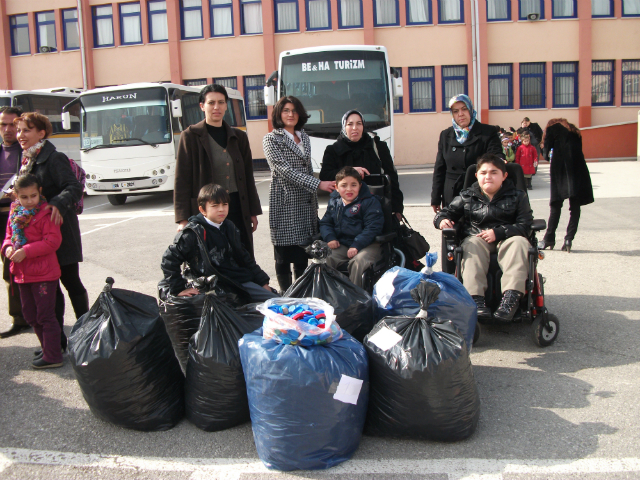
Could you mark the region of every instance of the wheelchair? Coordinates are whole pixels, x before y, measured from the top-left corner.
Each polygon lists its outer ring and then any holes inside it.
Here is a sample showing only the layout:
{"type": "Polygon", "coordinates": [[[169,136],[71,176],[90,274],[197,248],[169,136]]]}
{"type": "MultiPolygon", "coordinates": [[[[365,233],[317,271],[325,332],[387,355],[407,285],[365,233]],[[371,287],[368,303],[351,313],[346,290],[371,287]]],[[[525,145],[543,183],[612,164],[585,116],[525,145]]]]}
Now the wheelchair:
{"type": "MultiPolygon", "coordinates": [[[[544,259],[544,252],[538,249],[537,244],[536,232],[546,229],[546,221],[542,219],[534,219],[528,239],[530,244],[528,255],[528,277],[526,283],[526,291],[512,322],[531,322],[532,328],[531,334],[533,342],[540,347],[550,346],[557,338],[559,331],[559,322],[556,316],[549,313],[545,305],[544,292],[544,279],[541,274],[537,272],[537,261],[544,259]]],[[[454,274],[462,283],[461,267],[463,251],[460,245],[461,239],[459,234],[463,220],[455,225],[456,229],[442,229],[442,246],[441,255],[443,272],[454,274]]],[[[490,263],[487,276],[488,286],[485,296],[486,305],[493,311],[497,309],[502,298],[501,278],[502,272],[498,264],[497,254],[493,253],[490,258],[490,263]]],[[[509,163],[507,167],[508,178],[515,179],[516,187],[520,190],[527,191],[524,175],[521,166],[517,164],[509,163]]],[[[469,188],[475,181],[476,166],[472,165],[466,171],[463,188],[469,188]]],[[[480,327],[478,323],[474,339],[474,344],[480,334],[480,327]]],[[[483,324],[490,324],[495,322],[484,320],[483,324]]]]}

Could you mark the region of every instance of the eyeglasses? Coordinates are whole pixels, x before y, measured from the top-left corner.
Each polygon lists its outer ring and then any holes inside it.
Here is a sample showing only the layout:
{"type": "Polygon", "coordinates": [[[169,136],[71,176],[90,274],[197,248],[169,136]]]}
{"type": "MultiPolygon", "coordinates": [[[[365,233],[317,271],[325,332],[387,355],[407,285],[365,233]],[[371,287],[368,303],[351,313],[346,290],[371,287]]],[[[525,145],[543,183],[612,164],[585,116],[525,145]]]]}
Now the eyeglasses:
{"type": "Polygon", "coordinates": [[[287,115],[291,114],[293,115],[297,114],[297,112],[294,108],[293,110],[291,109],[286,108],[284,109],[283,110],[283,114],[287,115]]]}

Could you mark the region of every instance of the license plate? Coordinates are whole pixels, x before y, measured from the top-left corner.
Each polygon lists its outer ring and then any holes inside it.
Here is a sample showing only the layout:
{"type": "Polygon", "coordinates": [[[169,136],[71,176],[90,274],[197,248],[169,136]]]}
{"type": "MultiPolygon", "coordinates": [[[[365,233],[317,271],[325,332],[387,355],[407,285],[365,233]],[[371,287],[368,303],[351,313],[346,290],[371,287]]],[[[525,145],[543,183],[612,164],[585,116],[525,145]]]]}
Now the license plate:
{"type": "Polygon", "coordinates": [[[112,188],[116,189],[123,188],[130,188],[135,186],[135,182],[131,181],[129,182],[124,182],[114,183],[112,184],[112,188]]]}

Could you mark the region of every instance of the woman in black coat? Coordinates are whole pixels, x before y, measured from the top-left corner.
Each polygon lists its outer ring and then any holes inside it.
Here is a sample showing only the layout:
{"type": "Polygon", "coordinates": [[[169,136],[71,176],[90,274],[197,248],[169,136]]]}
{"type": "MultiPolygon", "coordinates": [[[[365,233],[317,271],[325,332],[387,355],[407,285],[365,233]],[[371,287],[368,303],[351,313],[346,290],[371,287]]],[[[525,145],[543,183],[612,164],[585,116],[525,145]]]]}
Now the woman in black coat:
{"type": "Polygon", "coordinates": [[[562,117],[549,120],[543,136],[544,152],[545,158],[550,161],[550,215],[545,235],[543,241],[539,242],[539,248],[543,249],[547,248],[552,249],[555,245],[555,233],[559,222],[563,201],[569,199],[570,216],[562,250],[569,252],[578,227],[581,206],[589,204],[594,202],[592,186],[589,172],[582,149],[582,139],[578,129],[562,117]]]}
{"type": "Polygon", "coordinates": [[[492,153],[504,159],[503,149],[497,132],[496,127],[482,124],[476,120],[476,112],[470,99],[467,95],[460,94],[451,98],[449,102],[453,125],[441,132],[438,147],[438,151],[434,168],[431,198],[431,204],[434,212],[440,211],[442,205],[447,206],[459,193],[462,188],[466,171],[469,166],[474,165],[479,157],[485,153],[492,153]]]}
{"type": "Polygon", "coordinates": [[[398,175],[393,162],[388,145],[376,136],[372,138],[369,134],[364,134],[364,121],[361,113],[356,110],[350,110],[342,117],[342,131],[338,139],[334,144],[327,146],[324,153],[321,171],[318,178],[323,181],[335,181],[336,175],[344,166],[352,166],[359,172],[363,179],[368,175],[378,175],[383,173],[389,176],[391,182],[392,210],[400,221],[403,210],[403,195],[399,187],[398,175]]]}
{"type": "MultiPolygon", "coordinates": [[[[46,140],[52,132],[52,125],[47,117],[38,113],[25,113],[14,120],[17,130],[17,138],[23,149],[21,164],[19,171],[20,176],[29,173],[36,175],[42,188],[42,194],[46,199],[52,211],[52,220],[61,227],[62,243],[57,251],[57,255],[61,270],[60,280],[67,290],[77,319],[89,310],[89,304],[87,292],[79,277],[79,262],[83,261],[81,238],[78,219],[74,205],[82,198],[83,190],[72,169],[68,158],[65,154],[58,152],[53,144],[46,140]]],[[[56,316],[62,328],[64,323],[64,297],[59,286],[56,301],[56,316]]],[[[66,337],[62,331],[62,348],[66,350],[66,337]]]]}

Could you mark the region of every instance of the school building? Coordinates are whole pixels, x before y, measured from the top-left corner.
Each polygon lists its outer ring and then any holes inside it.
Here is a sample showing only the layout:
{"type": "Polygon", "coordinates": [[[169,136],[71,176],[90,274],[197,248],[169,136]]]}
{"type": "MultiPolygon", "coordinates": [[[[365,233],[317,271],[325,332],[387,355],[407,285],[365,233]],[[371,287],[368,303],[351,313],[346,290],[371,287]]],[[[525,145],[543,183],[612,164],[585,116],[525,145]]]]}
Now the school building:
{"type": "Polygon", "coordinates": [[[452,124],[446,101],[453,94],[465,92],[475,101],[482,123],[518,128],[525,115],[544,127],[551,117],[564,117],[582,128],[586,158],[635,158],[638,153],[638,116],[640,108],[640,0],[145,0],[107,3],[103,0],[0,0],[0,89],[26,90],[64,86],[91,88],[138,82],[170,81],[194,86],[215,81],[236,88],[245,95],[249,134],[254,158],[264,157],[261,140],[270,128],[262,90],[265,80],[276,68],[280,52],[308,46],[350,44],[385,45],[392,66],[402,71],[405,96],[395,103],[396,164],[400,165],[434,163],[439,133],[452,124]]]}

